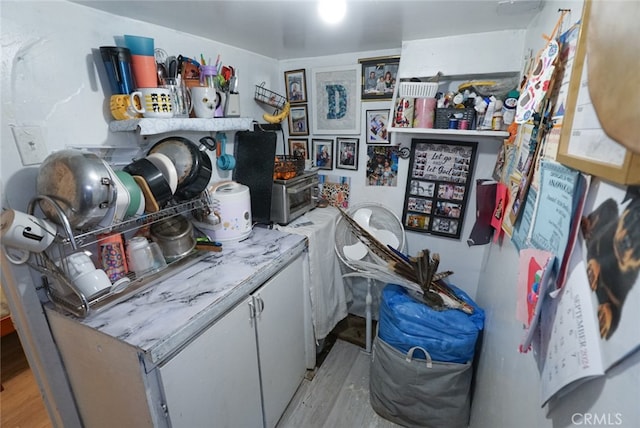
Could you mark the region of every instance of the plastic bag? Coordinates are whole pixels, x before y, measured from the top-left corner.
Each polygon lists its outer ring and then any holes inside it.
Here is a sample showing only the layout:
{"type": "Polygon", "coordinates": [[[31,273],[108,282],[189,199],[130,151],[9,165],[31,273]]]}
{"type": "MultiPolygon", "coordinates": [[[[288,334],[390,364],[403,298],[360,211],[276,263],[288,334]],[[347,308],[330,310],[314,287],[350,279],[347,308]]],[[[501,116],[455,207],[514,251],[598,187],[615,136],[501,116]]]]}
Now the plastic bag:
{"type": "MultiPolygon", "coordinates": [[[[464,363],[473,359],[477,338],[484,325],[484,311],[463,291],[454,286],[449,285],[454,292],[474,308],[474,313],[470,315],[458,310],[451,309],[438,311],[411,296],[405,288],[395,284],[388,284],[382,292],[378,325],[378,335],[387,343],[405,354],[410,348],[418,346],[427,350],[434,361],[464,363]]],[[[426,358],[417,354],[416,358],[426,358]]]]}

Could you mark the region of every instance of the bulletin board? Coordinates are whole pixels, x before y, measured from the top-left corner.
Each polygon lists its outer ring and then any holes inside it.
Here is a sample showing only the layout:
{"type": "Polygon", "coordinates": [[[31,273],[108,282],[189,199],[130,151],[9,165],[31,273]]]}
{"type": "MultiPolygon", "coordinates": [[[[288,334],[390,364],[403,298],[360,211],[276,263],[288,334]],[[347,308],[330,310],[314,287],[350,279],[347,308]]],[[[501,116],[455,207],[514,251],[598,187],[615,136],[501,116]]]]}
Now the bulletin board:
{"type": "Polygon", "coordinates": [[[570,167],[620,184],[640,184],[640,155],[632,153],[621,144],[610,138],[603,129],[597,115],[590,95],[588,71],[587,44],[587,34],[589,29],[591,1],[587,1],[584,6],[582,22],[576,50],[567,99],[566,108],[558,150],[557,160],[570,167]]]}
{"type": "Polygon", "coordinates": [[[428,139],[412,139],[409,175],[408,173],[403,212],[403,223],[406,230],[436,235],[454,239],[460,238],[467,203],[471,189],[477,146],[477,142],[463,142],[428,139]]]}

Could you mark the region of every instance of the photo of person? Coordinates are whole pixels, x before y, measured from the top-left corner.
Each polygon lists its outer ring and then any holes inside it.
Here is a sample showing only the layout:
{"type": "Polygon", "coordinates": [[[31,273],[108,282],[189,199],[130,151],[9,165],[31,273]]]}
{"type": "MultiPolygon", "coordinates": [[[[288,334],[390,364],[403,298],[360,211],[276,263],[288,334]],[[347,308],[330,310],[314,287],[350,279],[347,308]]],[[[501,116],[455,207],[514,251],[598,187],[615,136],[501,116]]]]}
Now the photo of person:
{"type": "Polygon", "coordinates": [[[367,163],[367,185],[376,186],[397,186],[398,151],[398,147],[380,146],[367,146],[367,153],[368,158],[367,163]]]}
{"type": "Polygon", "coordinates": [[[361,85],[361,96],[363,100],[372,99],[391,99],[395,88],[399,64],[400,57],[387,57],[381,58],[362,59],[358,61],[362,64],[361,85]]]}
{"type": "Polygon", "coordinates": [[[376,143],[389,143],[389,136],[387,127],[388,123],[388,110],[366,110],[367,129],[366,133],[367,137],[367,144],[376,143]]]}
{"type": "Polygon", "coordinates": [[[315,162],[316,166],[321,169],[332,170],[333,168],[333,140],[313,140],[313,150],[315,162]]]}
{"type": "Polygon", "coordinates": [[[308,154],[308,140],[304,139],[289,139],[289,146],[290,152],[295,158],[309,159],[308,154]]]}
{"type": "Polygon", "coordinates": [[[304,103],[307,101],[306,90],[306,77],[304,68],[299,70],[285,71],[285,80],[286,96],[288,101],[293,104],[296,103],[304,103]]]}
{"type": "Polygon", "coordinates": [[[289,131],[289,135],[309,135],[308,123],[307,106],[305,105],[298,105],[300,106],[291,107],[289,116],[288,117],[289,131]]]}
{"type": "Polygon", "coordinates": [[[337,140],[338,159],[337,157],[336,168],[357,170],[358,164],[358,145],[359,139],[355,138],[344,138],[338,137],[337,140]]]}

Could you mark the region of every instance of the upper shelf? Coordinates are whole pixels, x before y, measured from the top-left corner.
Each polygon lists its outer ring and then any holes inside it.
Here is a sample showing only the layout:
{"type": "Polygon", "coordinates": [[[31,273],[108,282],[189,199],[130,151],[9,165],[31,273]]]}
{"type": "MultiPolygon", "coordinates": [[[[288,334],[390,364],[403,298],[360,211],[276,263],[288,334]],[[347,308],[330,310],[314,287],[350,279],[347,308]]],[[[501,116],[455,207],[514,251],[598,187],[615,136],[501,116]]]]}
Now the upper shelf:
{"type": "Polygon", "coordinates": [[[509,132],[505,131],[481,130],[470,130],[448,129],[422,128],[392,127],[390,127],[388,132],[421,134],[444,135],[462,136],[485,137],[493,137],[506,138],[509,136],[509,132]]]}
{"type": "Polygon", "coordinates": [[[163,118],[159,119],[155,118],[141,118],[143,119],[121,120],[110,122],[109,127],[110,131],[114,132],[121,131],[135,131],[139,130],[140,135],[152,135],[175,131],[202,131],[206,132],[225,131],[252,130],[253,118],[215,118],[211,119],[195,118],[163,118]]]}

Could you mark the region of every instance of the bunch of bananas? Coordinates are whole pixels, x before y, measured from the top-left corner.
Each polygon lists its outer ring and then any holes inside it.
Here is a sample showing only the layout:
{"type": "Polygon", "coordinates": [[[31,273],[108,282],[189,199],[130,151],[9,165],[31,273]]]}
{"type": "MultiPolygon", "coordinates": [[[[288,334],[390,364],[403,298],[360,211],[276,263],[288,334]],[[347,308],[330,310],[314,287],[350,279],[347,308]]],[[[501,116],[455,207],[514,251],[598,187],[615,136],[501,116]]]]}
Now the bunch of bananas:
{"type": "Polygon", "coordinates": [[[281,123],[289,114],[290,112],[290,103],[286,101],[280,113],[276,115],[268,114],[267,113],[263,114],[263,119],[267,122],[273,124],[281,123]]]}

